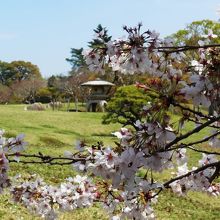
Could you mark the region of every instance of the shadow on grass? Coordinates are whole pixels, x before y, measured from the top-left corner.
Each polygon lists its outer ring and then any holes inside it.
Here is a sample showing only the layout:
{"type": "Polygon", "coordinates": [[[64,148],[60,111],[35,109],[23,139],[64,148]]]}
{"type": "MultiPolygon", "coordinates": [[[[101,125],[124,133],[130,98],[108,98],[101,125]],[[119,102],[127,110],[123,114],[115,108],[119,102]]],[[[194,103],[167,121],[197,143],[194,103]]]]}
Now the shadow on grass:
{"type": "Polygon", "coordinates": [[[64,130],[58,129],[53,131],[56,133],[61,134],[74,135],[80,138],[81,137],[83,137],[81,136],[83,135],[78,132],[71,130],[64,130]]]}
{"type": "Polygon", "coordinates": [[[114,136],[110,133],[94,133],[92,134],[91,135],[91,136],[104,137],[112,137],[114,136]]]}
{"type": "Polygon", "coordinates": [[[22,128],[34,130],[41,130],[41,128],[40,127],[28,126],[22,126],[22,128]]]}
{"type": "Polygon", "coordinates": [[[40,126],[44,128],[48,128],[53,129],[57,127],[51,125],[45,124],[46,125],[42,125],[40,126]]]}
{"type": "Polygon", "coordinates": [[[39,139],[40,141],[44,143],[47,147],[49,146],[61,148],[59,147],[66,147],[67,145],[67,144],[53,137],[41,136],[39,139]]]}

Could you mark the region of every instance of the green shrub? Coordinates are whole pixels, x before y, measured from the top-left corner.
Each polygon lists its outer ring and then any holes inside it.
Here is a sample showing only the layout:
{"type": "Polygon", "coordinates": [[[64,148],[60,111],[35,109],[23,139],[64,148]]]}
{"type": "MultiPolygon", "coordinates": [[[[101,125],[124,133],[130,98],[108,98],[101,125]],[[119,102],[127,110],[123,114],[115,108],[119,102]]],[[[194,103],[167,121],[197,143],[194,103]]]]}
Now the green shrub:
{"type": "Polygon", "coordinates": [[[52,95],[49,89],[47,88],[41,88],[37,93],[36,97],[36,101],[38,102],[45,103],[49,103],[51,101],[51,97],[52,95]]]}
{"type": "Polygon", "coordinates": [[[119,87],[109,102],[108,102],[106,110],[108,112],[104,115],[103,119],[103,123],[105,124],[114,123],[120,123],[124,125],[133,125],[137,120],[141,120],[142,116],[141,111],[144,105],[146,105],[151,99],[142,89],[138,89],[136,86],[132,85],[128,86],[119,87]]]}

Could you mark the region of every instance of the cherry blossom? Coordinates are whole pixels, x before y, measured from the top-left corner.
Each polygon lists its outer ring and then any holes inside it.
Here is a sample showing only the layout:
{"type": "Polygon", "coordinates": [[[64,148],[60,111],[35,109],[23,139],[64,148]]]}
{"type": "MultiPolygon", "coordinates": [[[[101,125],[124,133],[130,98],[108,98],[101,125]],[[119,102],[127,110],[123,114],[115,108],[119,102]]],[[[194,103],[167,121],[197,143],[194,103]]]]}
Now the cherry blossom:
{"type": "Polygon", "coordinates": [[[202,37],[210,39],[219,37],[215,34],[213,32],[210,28],[208,31],[208,34],[206,35],[202,35],[202,37]]]}
{"type": "MultiPolygon", "coordinates": [[[[72,152],[65,151],[64,156],[54,157],[50,155],[33,155],[23,154],[27,145],[23,134],[10,138],[5,137],[4,130],[0,130],[0,193],[4,192],[4,188],[11,186],[10,191],[15,202],[19,202],[33,213],[47,219],[57,219],[59,212],[92,206],[96,202],[101,203],[113,220],[126,219],[156,219],[153,208],[164,189],[171,188],[173,192],[179,196],[187,196],[187,191],[202,191],[214,196],[220,196],[220,185],[218,181],[220,166],[219,153],[214,151],[214,147],[219,147],[219,130],[220,126],[219,103],[219,48],[206,45],[213,38],[217,37],[210,29],[207,35],[202,36],[204,40],[200,40],[196,46],[191,47],[187,45],[176,45],[172,38],[161,39],[156,31],[141,31],[141,23],[136,27],[123,26],[128,36],[121,39],[113,40],[109,38],[108,42],[101,40],[101,46],[84,52],[86,63],[91,71],[104,72],[103,68],[109,66],[112,70],[127,74],[141,73],[147,75],[145,83],[136,83],[137,87],[153,97],[151,101],[147,103],[140,109],[141,119],[134,124],[134,129],[125,127],[111,134],[117,138],[116,146],[106,146],[100,142],[96,144],[88,144],[83,141],[77,141],[72,152]],[[86,176],[77,175],[70,177],[58,185],[49,185],[41,179],[35,176],[26,178],[19,175],[15,178],[11,178],[8,174],[10,162],[37,163],[55,165],[69,165],[74,169],[81,172],[86,176]],[[203,156],[197,161],[193,161],[193,166],[188,166],[188,160],[191,156],[191,151],[203,156]],[[157,179],[155,173],[171,172],[172,177],[165,180],[157,179]],[[186,50],[197,50],[197,59],[188,60],[186,50]],[[196,123],[196,127],[188,131],[181,129],[183,124],[192,123],[196,123]],[[193,135],[203,130],[206,136],[198,140],[193,135]],[[210,150],[199,146],[208,142],[213,148],[210,150]],[[210,127],[215,130],[209,134],[210,127]],[[191,142],[188,137],[193,137],[191,142]],[[175,118],[171,117],[176,114],[175,118]]],[[[99,39],[103,37],[104,32],[100,32],[95,37],[99,39]]]]}

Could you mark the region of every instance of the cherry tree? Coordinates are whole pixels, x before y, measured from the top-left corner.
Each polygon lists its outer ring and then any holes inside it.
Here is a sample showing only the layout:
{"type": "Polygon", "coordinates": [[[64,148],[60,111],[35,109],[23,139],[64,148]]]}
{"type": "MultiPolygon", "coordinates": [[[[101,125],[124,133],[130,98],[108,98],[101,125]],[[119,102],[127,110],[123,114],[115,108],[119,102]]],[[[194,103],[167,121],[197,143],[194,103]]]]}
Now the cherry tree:
{"type": "Polygon", "coordinates": [[[3,192],[4,188],[9,187],[14,201],[22,204],[31,211],[47,219],[56,219],[60,211],[67,211],[90,206],[95,203],[101,203],[113,220],[124,219],[156,219],[152,205],[157,203],[161,192],[169,188],[179,196],[186,195],[188,191],[201,191],[217,197],[220,193],[220,185],[218,178],[220,171],[219,151],[216,149],[220,147],[220,107],[219,103],[220,85],[220,45],[210,43],[211,39],[217,37],[211,30],[194,46],[181,45],[175,47],[171,38],[161,39],[158,32],[148,30],[141,33],[141,23],[137,26],[130,28],[125,25],[124,29],[127,33],[127,38],[113,40],[109,39],[106,43],[102,41],[102,33],[97,33],[97,42],[101,42],[101,46],[85,51],[85,60],[91,71],[104,71],[107,66],[113,70],[128,74],[140,73],[148,75],[148,79],[145,84],[136,82],[136,86],[148,93],[153,94],[154,99],[143,107],[141,113],[145,115],[144,120],[135,122],[136,131],[124,127],[113,133],[119,140],[116,146],[106,147],[100,143],[90,146],[82,141],[78,141],[73,152],[64,152],[64,156],[56,157],[49,155],[33,155],[23,153],[27,144],[23,140],[23,134],[13,138],[6,139],[2,130],[0,134],[0,144],[1,148],[0,157],[0,191],[3,192]],[[20,177],[13,179],[8,176],[9,164],[18,161],[25,164],[33,163],[38,164],[63,165],[70,165],[81,174],[74,177],[70,177],[58,186],[48,185],[40,178],[27,179],[20,177]],[[186,151],[193,151],[201,155],[199,161],[195,161],[193,168],[188,165],[190,155],[186,151]],[[161,172],[170,171],[170,178],[163,182],[153,175],[157,172],[161,172]],[[189,61],[186,57],[185,52],[190,50],[198,51],[198,59],[189,61]],[[195,123],[195,127],[190,130],[184,132],[183,127],[189,123],[195,123]],[[193,135],[204,130],[206,134],[202,139],[198,139],[193,135]],[[209,145],[211,150],[205,150],[200,146],[205,144],[209,145]],[[172,117],[172,112],[177,114],[177,123],[172,117]]]}

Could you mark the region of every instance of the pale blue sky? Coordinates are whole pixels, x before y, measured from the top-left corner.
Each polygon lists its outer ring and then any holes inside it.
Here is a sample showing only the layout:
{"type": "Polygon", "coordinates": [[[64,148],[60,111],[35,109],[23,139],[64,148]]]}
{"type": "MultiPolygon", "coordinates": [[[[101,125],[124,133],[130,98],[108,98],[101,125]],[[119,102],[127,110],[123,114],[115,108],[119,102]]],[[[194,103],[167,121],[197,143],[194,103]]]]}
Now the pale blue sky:
{"type": "Polygon", "coordinates": [[[218,18],[216,11],[217,7],[220,6],[220,0],[0,0],[0,60],[5,61],[22,60],[29,61],[39,66],[43,76],[48,76],[54,74],[67,73],[71,67],[65,60],[70,54],[70,48],[75,48],[86,47],[88,41],[90,41],[93,35],[92,30],[100,23],[109,29],[109,33],[115,37],[123,36],[122,25],[134,26],[141,21],[146,29],[154,29],[159,32],[164,36],[171,34],[193,21],[205,19],[217,20],[218,18]]]}

